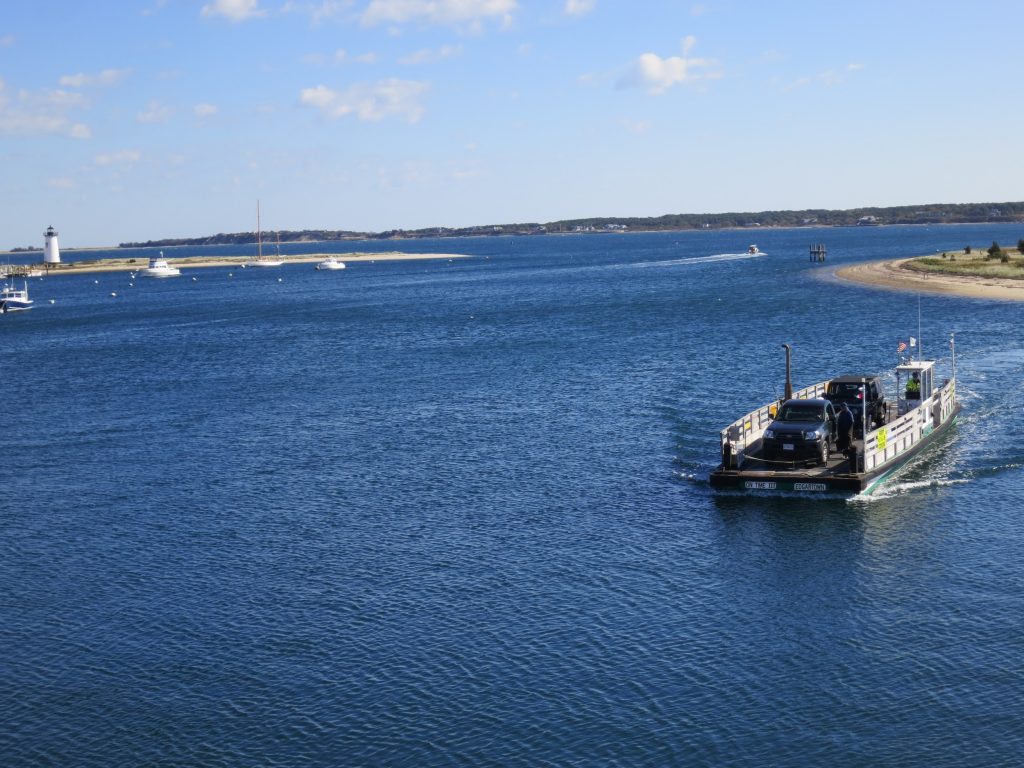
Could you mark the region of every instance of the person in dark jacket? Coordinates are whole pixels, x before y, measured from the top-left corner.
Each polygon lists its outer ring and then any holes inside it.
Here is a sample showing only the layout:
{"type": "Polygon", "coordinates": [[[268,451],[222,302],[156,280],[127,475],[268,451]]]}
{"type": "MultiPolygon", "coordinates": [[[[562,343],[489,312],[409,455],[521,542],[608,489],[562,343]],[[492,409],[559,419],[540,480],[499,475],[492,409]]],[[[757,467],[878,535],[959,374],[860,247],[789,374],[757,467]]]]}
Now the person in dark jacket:
{"type": "Polygon", "coordinates": [[[837,418],[837,431],[836,442],[837,450],[845,454],[849,450],[852,440],[852,431],[854,423],[854,417],[846,403],[842,403],[837,418]]]}

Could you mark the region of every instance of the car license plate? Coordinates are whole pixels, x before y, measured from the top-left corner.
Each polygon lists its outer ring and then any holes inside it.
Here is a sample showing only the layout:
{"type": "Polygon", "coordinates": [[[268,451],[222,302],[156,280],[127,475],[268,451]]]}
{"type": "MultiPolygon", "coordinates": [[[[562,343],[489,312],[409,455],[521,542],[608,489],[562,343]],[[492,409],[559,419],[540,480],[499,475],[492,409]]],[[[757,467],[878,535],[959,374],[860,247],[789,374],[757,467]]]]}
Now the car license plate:
{"type": "Polygon", "coordinates": [[[794,449],[794,444],[783,444],[783,450],[788,451],[793,451],[794,449]]]}

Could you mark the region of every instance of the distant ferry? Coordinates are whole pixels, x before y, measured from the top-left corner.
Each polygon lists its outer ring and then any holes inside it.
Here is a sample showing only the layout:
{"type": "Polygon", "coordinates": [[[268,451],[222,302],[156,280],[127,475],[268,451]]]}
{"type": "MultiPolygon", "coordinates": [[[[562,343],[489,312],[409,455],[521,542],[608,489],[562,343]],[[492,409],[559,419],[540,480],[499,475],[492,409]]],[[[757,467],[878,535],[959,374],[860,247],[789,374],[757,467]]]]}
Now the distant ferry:
{"type": "Polygon", "coordinates": [[[181,272],[177,267],[170,266],[167,260],[163,259],[163,253],[161,250],[159,258],[150,258],[148,267],[139,271],[139,276],[143,277],[162,278],[180,276],[181,272]]]}
{"type": "Polygon", "coordinates": [[[27,280],[22,289],[15,288],[13,284],[5,285],[0,290],[0,312],[5,313],[12,311],[18,311],[31,309],[34,302],[29,298],[27,284],[27,280]]]}

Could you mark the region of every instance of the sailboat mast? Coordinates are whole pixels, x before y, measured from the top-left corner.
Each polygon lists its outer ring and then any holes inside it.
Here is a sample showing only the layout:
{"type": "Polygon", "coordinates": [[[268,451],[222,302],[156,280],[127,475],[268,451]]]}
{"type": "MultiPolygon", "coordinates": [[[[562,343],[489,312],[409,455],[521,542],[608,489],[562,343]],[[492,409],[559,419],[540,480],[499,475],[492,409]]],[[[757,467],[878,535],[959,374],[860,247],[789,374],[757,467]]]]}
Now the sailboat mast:
{"type": "Polygon", "coordinates": [[[260,217],[260,205],[258,199],[257,204],[257,229],[258,251],[258,259],[262,259],[262,245],[261,240],[260,217]]]}

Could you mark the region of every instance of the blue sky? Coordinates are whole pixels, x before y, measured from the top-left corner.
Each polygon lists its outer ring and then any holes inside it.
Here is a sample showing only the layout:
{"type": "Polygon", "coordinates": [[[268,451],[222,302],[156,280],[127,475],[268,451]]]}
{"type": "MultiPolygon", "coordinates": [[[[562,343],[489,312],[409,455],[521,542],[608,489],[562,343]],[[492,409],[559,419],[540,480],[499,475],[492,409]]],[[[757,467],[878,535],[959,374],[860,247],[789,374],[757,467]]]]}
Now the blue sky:
{"type": "Polygon", "coordinates": [[[116,0],[102,2],[4,0],[0,22],[0,248],[41,244],[45,226],[55,225],[65,247],[254,230],[256,199],[261,200],[264,228],[369,230],[540,221],[577,217],[1024,200],[1024,153],[1021,148],[1024,5],[1017,2],[703,2],[567,0],[116,0]]]}

